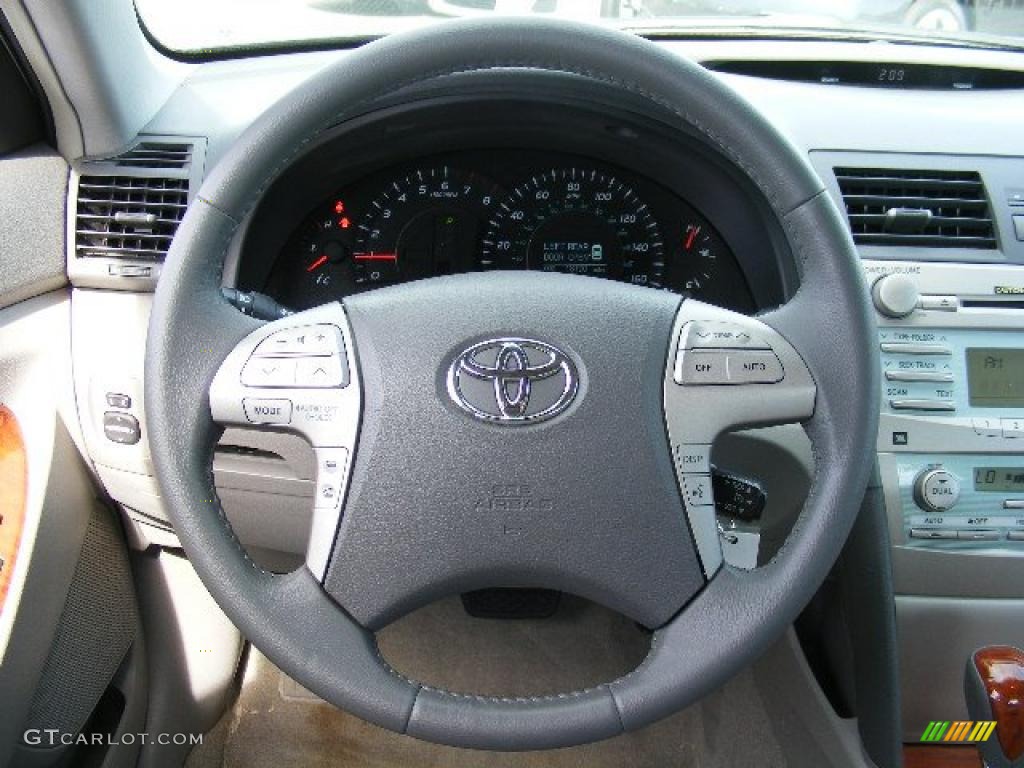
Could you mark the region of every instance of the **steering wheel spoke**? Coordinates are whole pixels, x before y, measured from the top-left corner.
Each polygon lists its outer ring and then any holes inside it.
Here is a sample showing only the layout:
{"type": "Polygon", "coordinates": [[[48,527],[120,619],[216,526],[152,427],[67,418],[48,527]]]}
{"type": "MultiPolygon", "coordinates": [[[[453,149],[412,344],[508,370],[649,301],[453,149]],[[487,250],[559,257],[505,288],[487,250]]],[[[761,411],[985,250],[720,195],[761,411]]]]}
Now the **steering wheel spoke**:
{"type": "Polygon", "coordinates": [[[664,395],[666,420],[674,463],[689,522],[706,577],[710,579],[722,565],[723,557],[715,511],[711,470],[711,447],[717,435],[735,428],[771,425],[804,421],[814,413],[816,386],[801,356],[778,331],[756,319],[691,299],[681,305],[675,323],[666,367],[664,395]]]}
{"type": "Polygon", "coordinates": [[[633,35],[553,20],[486,19],[388,36],[351,52],[268,109],[207,176],[175,235],[156,291],[147,346],[146,396],[149,442],[163,498],[185,550],[209,590],[240,629],[283,670],[326,700],[389,729],[456,746],[508,750],[572,746],[644,726],[709,694],[759,654],[791,623],[826,577],[857,514],[876,438],[878,365],[872,321],[854,248],[841,217],[805,158],[742,100],[699,66],[633,35]],[[262,326],[231,310],[220,296],[225,257],[258,198],[309,147],[344,134],[349,117],[371,118],[374,107],[471,71],[523,88],[555,72],[566,89],[588,80],[600,105],[649,101],[651,117],[731,166],[776,218],[801,280],[794,300],[757,320],[646,288],[569,275],[497,272],[423,280],[364,293],[262,326]],[[591,598],[657,631],[646,662],[617,681],[558,696],[509,700],[451,694],[404,680],[378,656],[371,631],[441,596],[494,586],[546,587],[591,598]],[[317,502],[306,568],[279,577],[254,565],[230,529],[213,487],[214,422],[302,434],[318,452],[317,502]],[[806,504],[785,545],[770,562],[750,571],[722,567],[710,486],[710,450],[716,436],[733,428],[803,421],[818,462],[806,504]]]}
{"type": "Polygon", "coordinates": [[[305,564],[320,582],[324,579],[338,526],[357,439],[362,399],[351,332],[342,304],[334,302],[263,325],[240,341],[223,361],[210,387],[211,417],[221,425],[288,431],[306,438],[314,448],[317,463],[314,508],[305,564]]]}

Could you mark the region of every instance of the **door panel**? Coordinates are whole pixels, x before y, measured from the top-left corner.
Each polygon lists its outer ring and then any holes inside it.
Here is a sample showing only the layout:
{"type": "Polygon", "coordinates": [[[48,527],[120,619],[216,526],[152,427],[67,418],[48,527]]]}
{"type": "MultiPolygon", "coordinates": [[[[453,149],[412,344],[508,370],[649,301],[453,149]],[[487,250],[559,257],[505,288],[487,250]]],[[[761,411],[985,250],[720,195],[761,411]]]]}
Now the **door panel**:
{"type": "Polygon", "coordinates": [[[10,574],[15,566],[25,513],[27,474],[24,440],[16,417],[12,411],[4,405],[0,405],[0,611],[2,611],[10,584],[10,574]]]}
{"type": "Polygon", "coordinates": [[[0,401],[17,419],[23,440],[27,479],[21,536],[9,577],[8,591],[0,616],[0,711],[0,765],[6,764],[14,744],[22,739],[21,729],[54,636],[81,549],[95,495],[77,449],[65,424],[75,424],[70,388],[70,311],[66,292],[62,291],[35,298],[0,310],[0,401]]]}
{"type": "MultiPolygon", "coordinates": [[[[0,581],[0,766],[48,766],[77,747],[24,744],[26,727],[56,727],[72,736],[84,725],[120,666],[125,681],[124,661],[136,644],[137,616],[123,534],[115,514],[101,502],[83,450],[72,379],[70,293],[66,285],[65,215],[68,168],[63,159],[49,148],[37,145],[0,157],[0,515],[0,554],[4,559],[0,581]]],[[[135,762],[120,748],[109,750],[121,765],[135,762]]],[[[132,700],[132,713],[145,715],[145,707],[132,700]]],[[[82,764],[76,752],[70,764],[82,764]]]]}

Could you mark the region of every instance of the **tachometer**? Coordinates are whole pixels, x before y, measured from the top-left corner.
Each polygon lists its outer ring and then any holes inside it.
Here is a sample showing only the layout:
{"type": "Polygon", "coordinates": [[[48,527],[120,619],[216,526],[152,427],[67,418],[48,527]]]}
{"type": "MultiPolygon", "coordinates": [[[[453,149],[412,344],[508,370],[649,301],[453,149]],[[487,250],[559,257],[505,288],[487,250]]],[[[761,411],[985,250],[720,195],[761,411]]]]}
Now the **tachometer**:
{"type": "Polygon", "coordinates": [[[493,183],[478,175],[443,166],[415,170],[402,178],[391,180],[369,204],[365,212],[356,223],[352,257],[354,283],[366,287],[386,283],[468,271],[475,269],[474,256],[479,237],[480,222],[488,217],[502,194],[493,183]]]}
{"type": "Polygon", "coordinates": [[[512,269],[523,268],[603,277],[654,287],[662,286],[664,263],[664,246],[658,225],[648,206],[629,186],[612,175],[595,169],[573,167],[551,170],[540,174],[517,186],[490,214],[483,239],[479,264],[481,269],[512,269]]]}

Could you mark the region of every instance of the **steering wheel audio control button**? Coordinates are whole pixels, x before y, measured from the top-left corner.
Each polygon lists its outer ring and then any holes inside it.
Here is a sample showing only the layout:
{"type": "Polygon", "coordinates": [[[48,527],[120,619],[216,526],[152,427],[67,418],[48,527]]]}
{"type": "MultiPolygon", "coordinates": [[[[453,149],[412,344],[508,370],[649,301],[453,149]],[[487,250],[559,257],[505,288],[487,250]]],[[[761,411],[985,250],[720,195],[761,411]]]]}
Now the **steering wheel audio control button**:
{"type": "Polygon", "coordinates": [[[246,362],[241,375],[241,381],[243,385],[253,387],[294,387],[296,374],[296,361],[292,359],[266,358],[254,358],[246,362]]]}
{"type": "Polygon", "coordinates": [[[343,387],[347,385],[347,370],[337,356],[327,357],[299,358],[296,363],[295,386],[300,387],[316,388],[323,387],[343,387]]]}
{"type": "Polygon", "coordinates": [[[210,412],[215,422],[224,426],[258,426],[266,430],[283,429],[306,439],[315,451],[317,463],[310,535],[306,552],[306,566],[316,579],[323,583],[341,516],[341,508],[349,478],[349,463],[357,443],[362,400],[356,353],[344,308],[337,301],[270,322],[249,333],[225,357],[210,386],[210,412]]]}
{"type": "Polygon", "coordinates": [[[338,328],[332,325],[323,324],[287,329],[275,332],[260,342],[253,353],[253,357],[300,356],[339,356],[343,349],[343,344],[338,328]]]}
{"type": "Polygon", "coordinates": [[[246,417],[250,423],[279,425],[291,423],[292,407],[291,401],[286,399],[252,398],[244,398],[243,407],[246,417]]]}

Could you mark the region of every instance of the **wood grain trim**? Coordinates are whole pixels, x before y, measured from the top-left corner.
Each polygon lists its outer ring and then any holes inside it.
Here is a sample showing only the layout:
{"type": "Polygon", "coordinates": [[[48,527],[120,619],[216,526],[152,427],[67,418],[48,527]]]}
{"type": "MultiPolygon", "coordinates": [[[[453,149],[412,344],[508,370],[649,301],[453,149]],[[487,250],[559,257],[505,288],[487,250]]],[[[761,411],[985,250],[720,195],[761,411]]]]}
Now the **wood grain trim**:
{"type": "Polygon", "coordinates": [[[905,745],[904,750],[904,768],[984,768],[978,749],[974,746],[960,745],[939,746],[935,745],[905,745]]]}
{"type": "Polygon", "coordinates": [[[990,646],[975,652],[974,662],[987,691],[993,718],[997,721],[996,734],[1005,755],[1011,762],[1024,755],[1024,651],[1011,646],[990,646]]]}
{"type": "Polygon", "coordinates": [[[7,406],[0,404],[0,556],[4,564],[0,568],[0,610],[3,609],[16,561],[26,513],[27,483],[27,463],[25,446],[18,422],[14,414],[7,406]]]}

